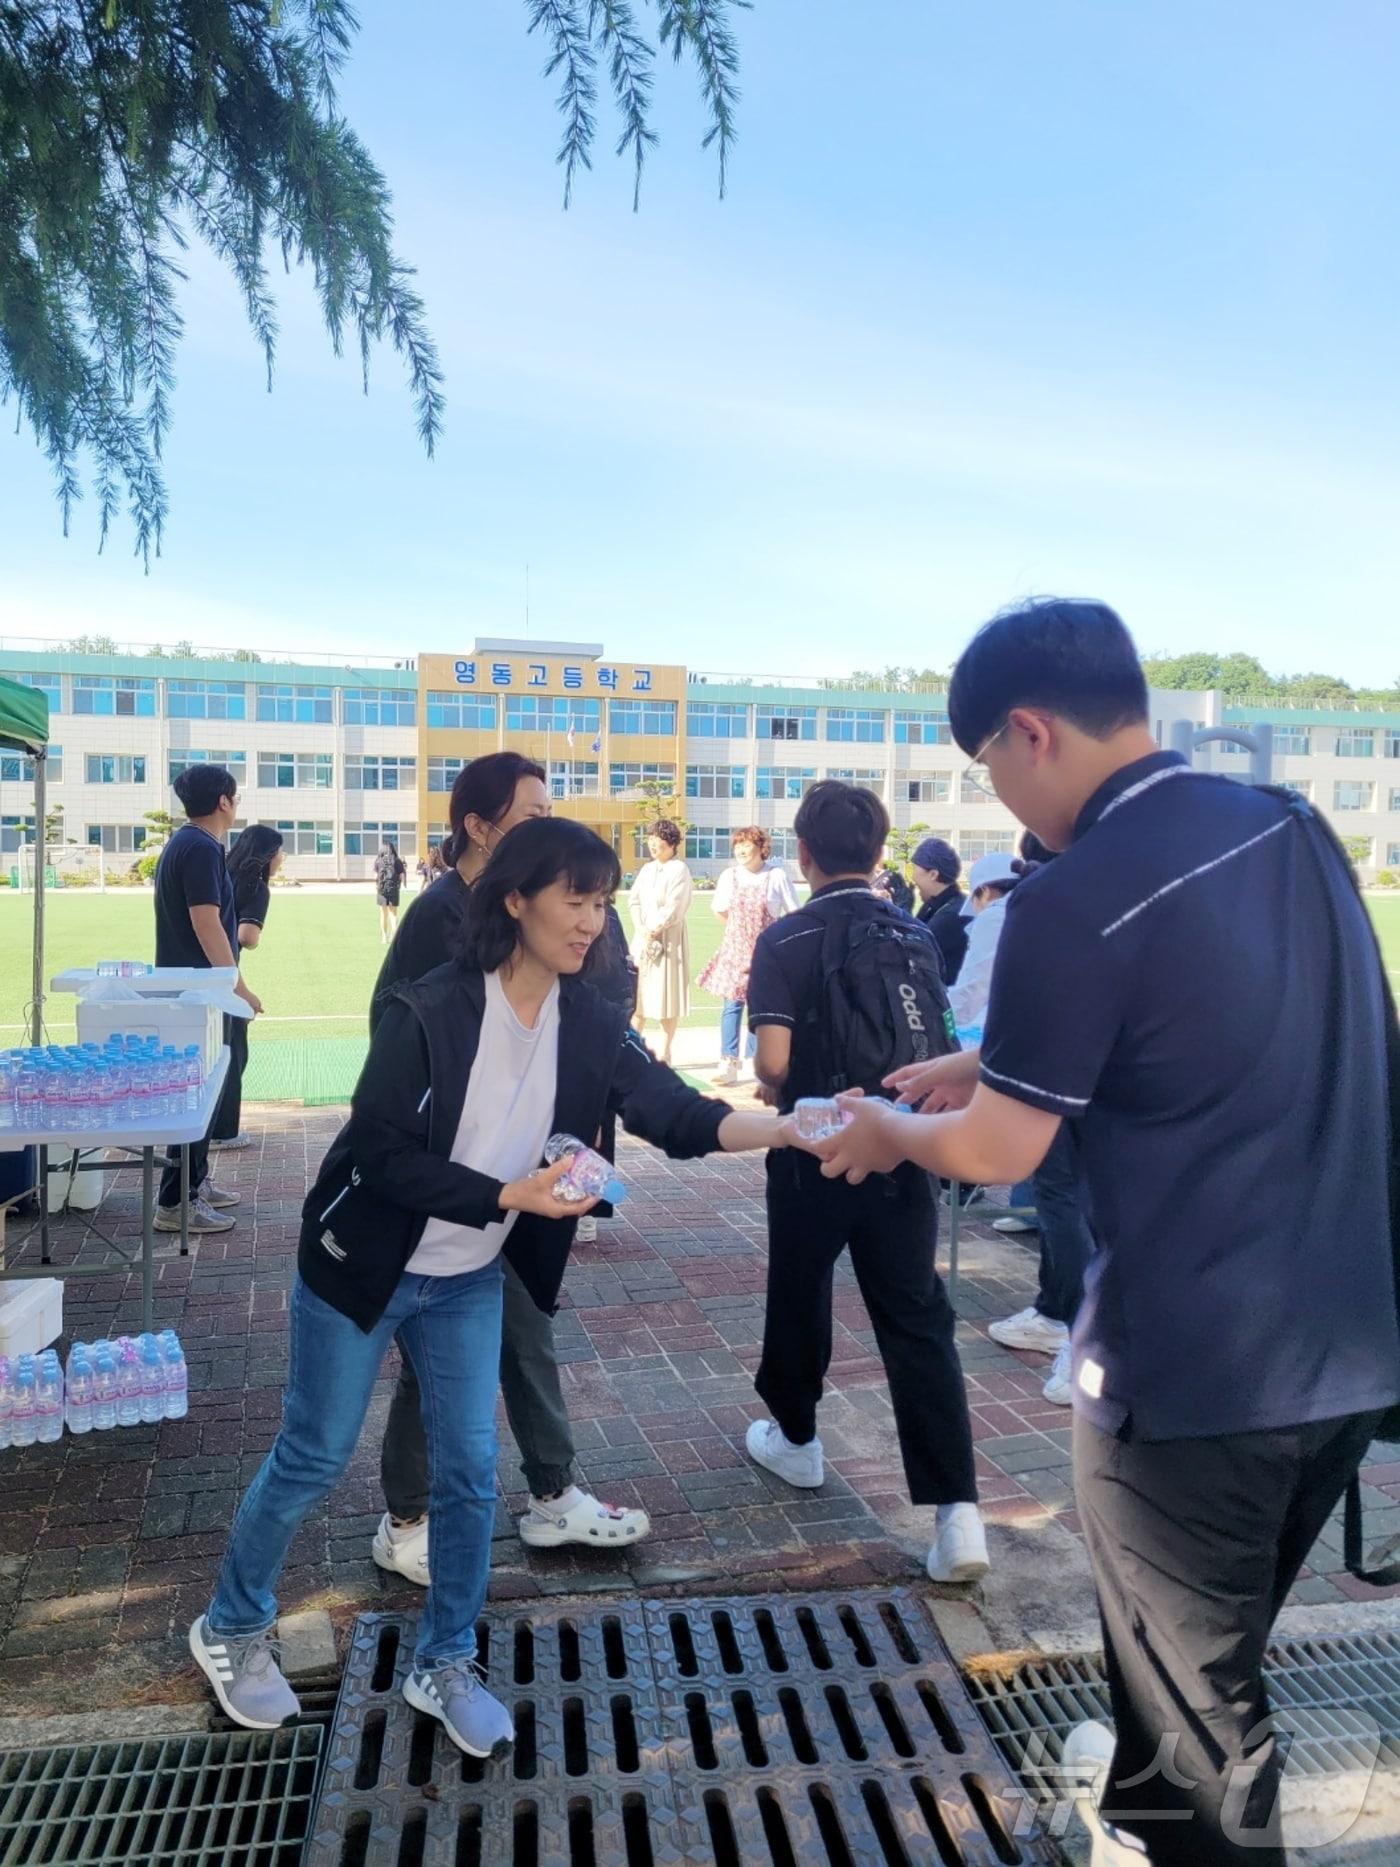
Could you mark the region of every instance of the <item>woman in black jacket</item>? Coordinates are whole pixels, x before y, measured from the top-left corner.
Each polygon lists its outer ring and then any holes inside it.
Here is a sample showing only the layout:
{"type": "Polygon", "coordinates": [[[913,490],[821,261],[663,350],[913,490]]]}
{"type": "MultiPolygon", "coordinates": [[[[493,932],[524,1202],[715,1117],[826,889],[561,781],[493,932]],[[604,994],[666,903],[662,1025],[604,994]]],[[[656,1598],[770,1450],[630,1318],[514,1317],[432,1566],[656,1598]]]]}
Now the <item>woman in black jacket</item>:
{"type": "Polygon", "coordinates": [[[650,1056],[616,1007],[583,979],[621,875],[613,850],[584,825],[547,819],[521,825],[504,839],[472,893],[464,957],[397,991],[381,1016],[346,1126],[331,1148],[303,1211],[282,1430],[239,1507],[209,1610],[190,1628],[190,1648],[228,1716],[252,1729],[276,1728],[299,1707],[273,1656],[274,1586],[297,1528],[349,1464],[385,1350],[397,1330],[417,1371],[430,1432],[432,1579],[404,1694],[413,1707],[442,1721],[452,1742],[472,1756],[502,1755],[514,1739],[510,1712],[486,1690],[475,1656],[475,1621],[485,1599],[495,1499],[495,1399],[500,1342],[503,1249],[539,1305],[553,1306],[580,1207],[564,1201],[556,1186],[568,1163],[539,1167],[550,1134],[595,1135],[608,1111],[675,1159],[783,1145],[776,1116],[738,1113],[697,1093],[650,1056]]]}

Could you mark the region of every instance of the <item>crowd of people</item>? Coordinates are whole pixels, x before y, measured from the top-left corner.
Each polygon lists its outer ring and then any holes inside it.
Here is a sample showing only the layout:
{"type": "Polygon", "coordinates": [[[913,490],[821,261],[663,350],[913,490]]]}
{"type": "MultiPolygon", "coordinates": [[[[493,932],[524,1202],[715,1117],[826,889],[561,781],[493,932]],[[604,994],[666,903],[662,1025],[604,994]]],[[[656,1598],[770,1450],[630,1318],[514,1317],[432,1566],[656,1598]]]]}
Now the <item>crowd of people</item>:
{"type": "MultiPolygon", "coordinates": [[[[668,1062],[690,996],[686,920],[692,890],[675,824],[658,821],[631,892],[632,942],[617,922],[618,858],[590,829],[551,817],[543,770],[510,752],[473,761],[453,786],[443,872],[413,903],[386,954],[371,1009],[371,1046],[348,1119],[322,1164],[303,1211],[282,1430],[242,1502],[191,1649],[229,1716],[268,1729],[297,1710],[272,1646],[278,1573],[299,1526],[347,1467],[389,1342],[403,1358],[381,1459],[386,1500],[373,1557],[428,1589],[406,1696],[471,1756],[503,1755],[513,1728],[476,1661],[474,1624],[485,1598],[495,1494],[495,1400],[500,1387],[529,1487],[525,1542],[619,1547],[647,1534],[644,1512],[611,1510],[579,1487],[553,1340],[552,1312],[574,1238],[597,1214],[563,1198],[544,1143],[560,1131],[612,1152],[615,1123],[681,1160],[720,1150],[766,1154],[767,1310],[748,1456],[798,1489],[824,1481],[818,1412],[832,1347],[832,1270],[848,1251],[886,1371],[910,1500],[934,1510],[927,1574],[940,1583],[976,1582],[990,1567],[952,1309],[935,1267],[939,1182],[1016,1187],[1042,1229],[1037,1301],[989,1331],[998,1342],[1054,1357],[1046,1397],[1072,1407],[1076,1501],[1098,1592],[1114,1727],[1073,1731],[1063,1761],[1088,1786],[1097,1862],[1283,1867],[1278,1794],[1282,1757],[1261,1674],[1272,1621],[1400,1387],[1395,1264],[1400,1047],[1386,973],[1342,846],[1302,799],[1201,773],[1154,743],[1141,664],[1117,615],[1101,603],[1042,601],[1006,612],[977,633],[952,675],[948,713],[971,780],[1001,798],[1028,830],[1020,853],[972,862],[935,837],[914,849],[908,903],[892,882],[885,806],[869,791],[831,780],[811,789],[796,814],[802,903],[756,827],[741,830],[715,902],[724,937],[699,982],[724,1002],[722,1087],[737,1079],[744,1022],[763,1109],[749,1114],[687,1086],[668,1062]],[[792,1112],[806,1098],[836,1099],[841,1121],[818,1138],[792,1112]]],[[[158,959],[226,965],[258,936],[276,850],[249,853],[242,894],[221,855],[237,794],[229,773],[196,766],[180,780],[190,821],[166,847],[157,876],[158,959]]],[[[215,1223],[226,1204],[200,1156],[190,1180],[215,1223]]]]}

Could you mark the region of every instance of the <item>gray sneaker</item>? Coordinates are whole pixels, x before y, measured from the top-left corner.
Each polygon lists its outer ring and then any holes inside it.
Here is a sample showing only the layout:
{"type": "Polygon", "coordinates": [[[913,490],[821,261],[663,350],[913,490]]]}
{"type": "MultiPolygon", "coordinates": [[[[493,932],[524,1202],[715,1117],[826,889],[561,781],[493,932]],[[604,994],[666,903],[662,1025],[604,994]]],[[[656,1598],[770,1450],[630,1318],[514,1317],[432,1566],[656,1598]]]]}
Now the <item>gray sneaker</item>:
{"type": "Polygon", "coordinates": [[[510,1711],[485,1688],[485,1674],[475,1660],[463,1659],[445,1663],[430,1670],[415,1666],[404,1680],[403,1693],[408,1704],[441,1722],[452,1742],[469,1756],[499,1760],[510,1754],[515,1735],[510,1711]]]}
{"type": "Polygon", "coordinates": [[[211,1149],[218,1150],[240,1150],[248,1148],[251,1144],[252,1138],[248,1133],[241,1131],[234,1136],[222,1139],[211,1139],[210,1144],[211,1149]]]}
{"type": "MultiPolygon", "coordinates": [[[[233,1229],[236,1222],[233,1216],[216,1211],[199,1198],[190,1203],[188,1229],[191,1235],[221,1233],[233,1229]]],[[[179,1205],[168,1207],[158,1206],[154,1221],[154,1230],[163,1233],[177,1233],[181,1230],[179,1205]]]]}
{"type": "Polygon", "coordinates": [[[201,1202],[217,1211],[233,1207],[241,1203],[242,1195],[238,1192],[218,1186],[210,1179],[206,1178],[199,1188],[198,1197],[201,1202]]]}
{"type": "Polygon", "coordinates": [[[300,1713],[300,1703],[277,1663],[276,1644],[272,1628],[248,1637],[219,1637],[211,1632],[203,1615],[191,1627],[188,1638],[191,1653],[209,1681],[224,1712],[242,1727],[258,1730],[276,1729],[300,1713]]]}

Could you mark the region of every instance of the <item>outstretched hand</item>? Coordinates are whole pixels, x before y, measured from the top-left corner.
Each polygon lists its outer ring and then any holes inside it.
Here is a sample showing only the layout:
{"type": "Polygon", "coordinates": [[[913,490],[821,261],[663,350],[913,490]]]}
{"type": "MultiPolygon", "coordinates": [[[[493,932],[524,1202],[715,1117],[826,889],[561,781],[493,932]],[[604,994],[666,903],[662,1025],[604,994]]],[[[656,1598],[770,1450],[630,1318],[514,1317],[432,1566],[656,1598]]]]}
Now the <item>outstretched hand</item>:
{"type": "Polygon", "coordinates": [[[576,1219],[590,1212],[598,1202],[593,1198],[571,1201],[561,1198],[556,1189],[572,1163],[572,1155],[547,1166],[534,1169],[528,1174],[503,1186],[498,1202],[502,1210],[529,1213],[551,1219],[576,1219]]]}
{"type": "Polygon", "coordinates": [[[864,1098],[857,1092],[836,1098],[848,1119],[839,1133],[817,1142],[800,1138],[790,1120],[785,1126],[790,1144],[821,1158],[823,1176],[830,1178],[847,1177],[852,1184],[859,1184],[871,1173],[889,1173],[907,1158],[909,1114],[899,1114],[880,1098],[864,1098]]]}
{"type": "Polygon", "coordinates": [[[919,1108],[919,1113],[930,1114],[965,1108],[970,1102],[978,1084],[980,1064],[980,1050],[972,1049],[950,1054],[925,1063],[911,1064],[892,1073],[884,1079],[884,1086],[895,1090],[902,1100],[919,1108]]]}

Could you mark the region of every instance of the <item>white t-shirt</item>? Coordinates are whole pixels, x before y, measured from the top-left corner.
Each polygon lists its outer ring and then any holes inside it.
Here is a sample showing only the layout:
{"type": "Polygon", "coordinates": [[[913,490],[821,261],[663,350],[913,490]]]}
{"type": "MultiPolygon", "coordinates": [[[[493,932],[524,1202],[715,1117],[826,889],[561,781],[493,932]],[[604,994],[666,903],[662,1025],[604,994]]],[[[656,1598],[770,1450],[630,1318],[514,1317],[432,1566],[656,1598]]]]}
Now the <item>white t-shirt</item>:
{"type": "Polygon", "coordinates": [[[950,1005],[959,1030],[975,1030],[983,1024],[988,1006],[997,949],[1005,919],[1007,896],[997,897],[970,918],[968,945],[956,982],[949,990],[950,1005]]]}
{"type": "MultiPolygon", "coordinates": [[[[506,1182],[522,1177],[539,1164],[552,1126],[556,1097],[559,1008],[558,982],[544,1001],[533,1029],[523,1025],[509,1005],[497,972],[485,977],[485,1007],[479,1041],[452,1150],[451,1160],[506,1182]]],[[[431,1217],[406,1270],[418,1275],[451,1276],[482,1268],[495,1260],[518,1214],[511,1212],[480,1230],[431,1217]]]]}

